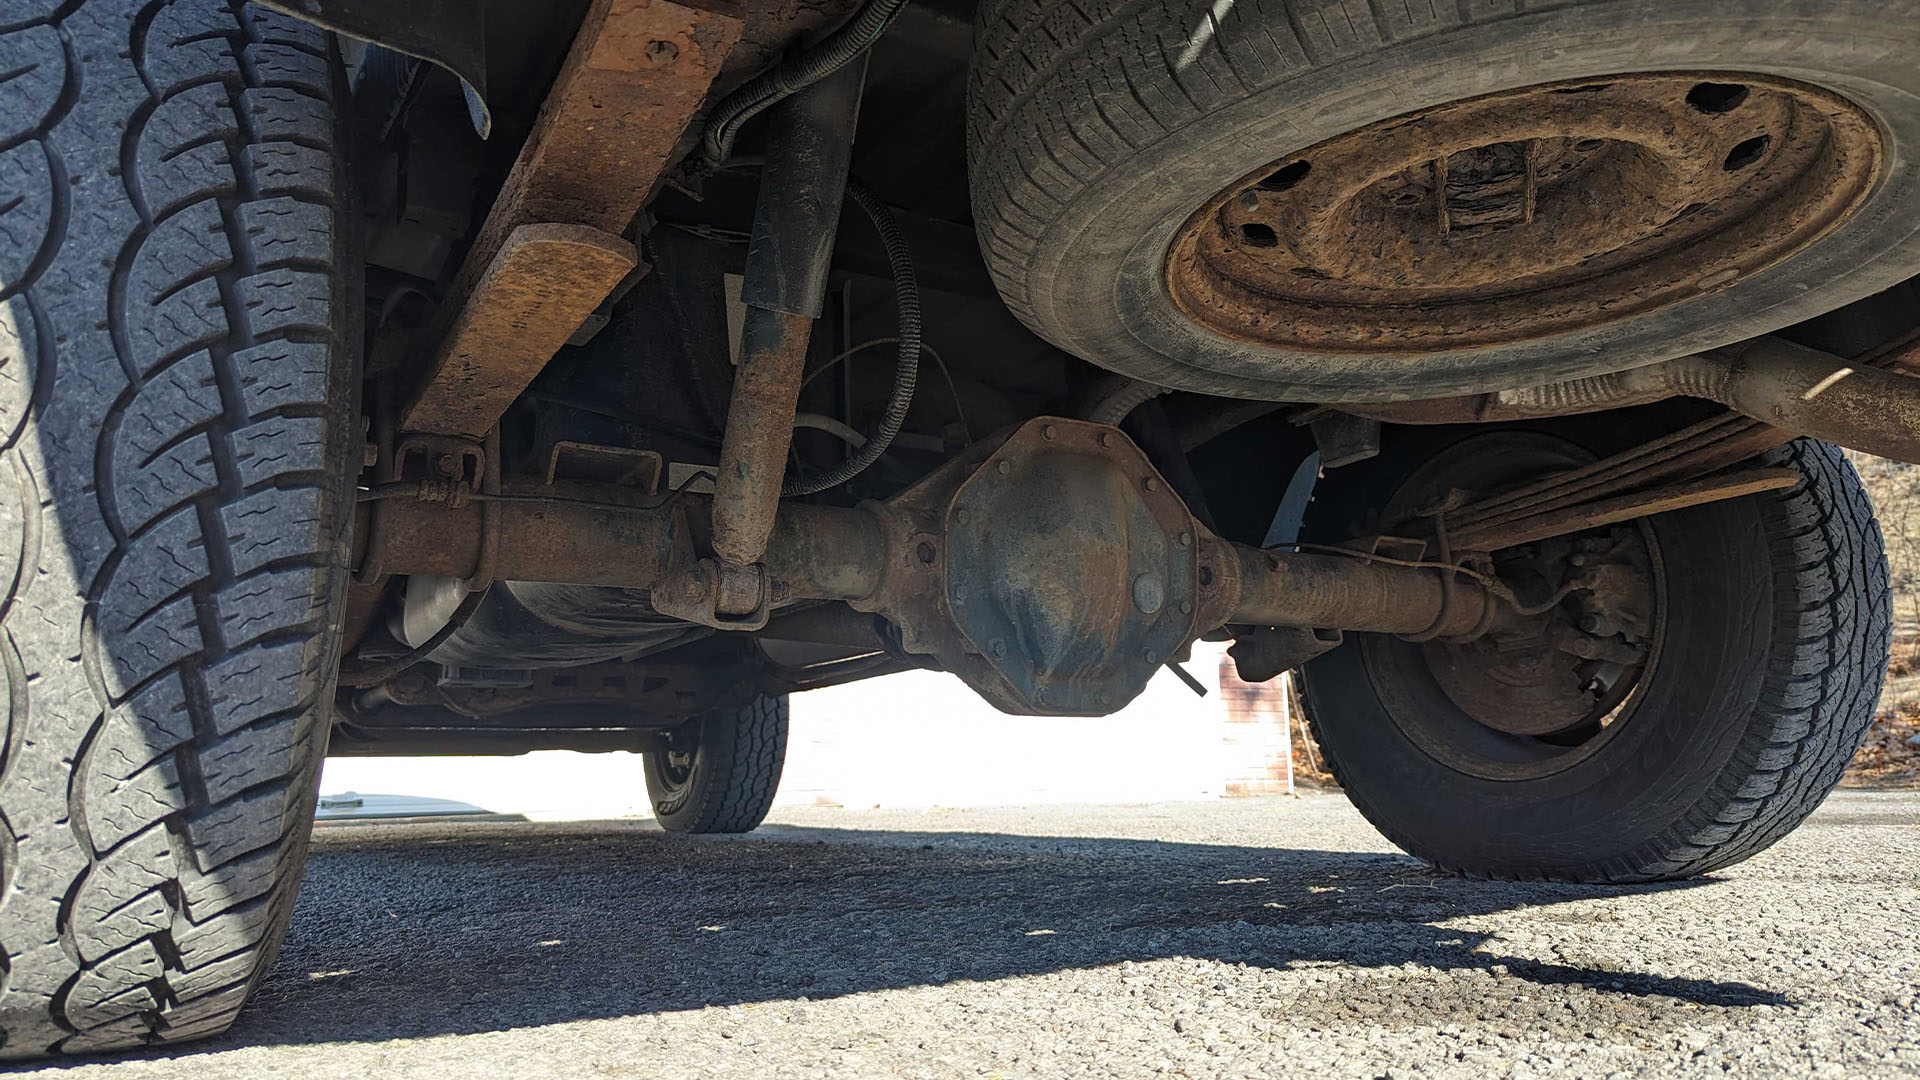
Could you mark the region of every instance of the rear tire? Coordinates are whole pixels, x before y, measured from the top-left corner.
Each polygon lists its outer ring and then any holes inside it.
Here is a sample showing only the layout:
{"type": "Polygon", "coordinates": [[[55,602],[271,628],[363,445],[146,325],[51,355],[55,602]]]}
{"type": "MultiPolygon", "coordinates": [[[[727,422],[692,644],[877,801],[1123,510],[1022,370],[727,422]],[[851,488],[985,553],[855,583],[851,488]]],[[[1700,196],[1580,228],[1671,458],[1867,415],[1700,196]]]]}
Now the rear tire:
{"type": "MultiPolygon", "coordinates": [[[[1768,456],[1764,464],[1796,466],[1805,479],[1792,489],[1664,514],[1646,520],[1664,566],[1664,637],[1612,731],[1583,751],[1559,751],[1557,743],[1470,727],[1463,707],[1418,685],[1427,677],[1387,660],[1389,640],[1362,634],[1305,667],[1302,678],[1312,729],[1332,771],[1355,806],[1395,844],[1440,868],[1477,877],[1623,883],[1683,878],[1724,867],[1752,856],[1792,831],[1835,787],[1870,724],[1886,668],[1891,625],[1887,568],[1872,508],[1851,465],[1830,445],[1801,439],[1768,456]],[[1459,733],[1443,745],[1434,731],[1459,733]]],[[[1335,474],[1343,483],[1316,506],[1308,525],[1315,536],[1352,535],[1419,465],[1477,433],[1428,429],[1408,437],[1382,458],[1335,474]]],[[[1596,453],[1609,452],[1606,422],[1539,429],[1579,437],[1596,453]]]]}
{"type": "Polygon", "coordinates": [[[224,1031],[274,957],[289,919],[313,812],[337,659],[355,421],[351,346],[357,325],[335,111],[343,76],[329,35],[270,11],[212,0],[27,2],[0,12],[0,487],[0,671],[7,707],[0,771],[0,942],[7,968],[0,994],[1,1055],[16,1058],[177,1042],[224,1031]]]}
{"type": "Polygon", "coordinates": [[[689,745],[645,755],[646,782],[658,822],[669,832],[698,834],[751,832],[768,814],[779,785],[788,738],[789,708],[787,695],[761,696],[744,705],[711,713],[687,732],[689,745]]]}

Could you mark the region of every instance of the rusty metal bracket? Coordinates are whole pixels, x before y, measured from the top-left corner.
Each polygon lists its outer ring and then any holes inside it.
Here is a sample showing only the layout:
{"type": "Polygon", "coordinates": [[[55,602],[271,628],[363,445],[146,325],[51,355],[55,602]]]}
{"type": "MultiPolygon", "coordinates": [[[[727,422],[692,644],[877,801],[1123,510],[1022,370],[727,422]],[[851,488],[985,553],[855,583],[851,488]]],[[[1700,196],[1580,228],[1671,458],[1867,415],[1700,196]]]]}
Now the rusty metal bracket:
{"type": "Polygon", "coordinates": [[[396,444],[393,455],[391,480],[404,480],[408,474],[410,462],[419,458],[420,498],[424,501],[444,501],[448,506],[464,506],[472,495],[482,492],[488,479],[487,454],[481,441],[459,437],[416,434],[403,437],[396,444]]]}
{"type": "Polygon", "coordinates": [[[1338,630],[1292,627],[1261,627],[1241,632],[1227,652],[1235,662],[1238,678],[1251,683],[1266,682],[1340,646],[1344,641],[1344,634],[1338,630]]]}
{"type": "Polygon", "coordinates": [[[738,631],[756,631],[765,627],[771,617],[773,587],[762,566],[741,566],[710,558],[705,558],[674,568],[652,592],[653,607],[662,614],[721,630],[738,631]]]}
{"type": "Polygon", "coordinates": [[[631,245],[621,237],[667,167],[679,141],[742,32],[744,12],[733,0],[593,0],[544,107],[451,286],[432,338],[437,344],[400,417],[400,430],[475,435],[485,432],[604,299],[638,264],[631,245]]]}
{"type": "Polygon", "coordinates": [[[545,481],[550,487],[560,479],[601,482],[631,487],[649,494],[658,493],[666,471],[665,457],[656,451],[595,444],[572,440],[556,440],[550,450],[545,481]]]}

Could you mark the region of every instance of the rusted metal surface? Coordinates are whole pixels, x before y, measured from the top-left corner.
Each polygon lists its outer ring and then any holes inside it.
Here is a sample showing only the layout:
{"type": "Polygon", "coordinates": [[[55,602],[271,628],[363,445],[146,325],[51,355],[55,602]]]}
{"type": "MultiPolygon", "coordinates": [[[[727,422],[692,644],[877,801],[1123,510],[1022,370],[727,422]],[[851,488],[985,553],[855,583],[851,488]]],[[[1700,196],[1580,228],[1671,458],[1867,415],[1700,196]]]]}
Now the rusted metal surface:
{"type": "MultiPolygon", "coordinates": [[[[491,510],[497,524],[492,574],[500,580],[562,583],[627,588],[655,588],[675,570],[694,563],[710,532],[710,501],[697,495],[668,500],[645,500],[632,488],[600,484],[537,484],[510,477],[501,491],[507,501],[478,500],[457,507],[406,497],[379,500],[377,514],[384,524],[378,557],[387,573],[468,578],[486,549],[483,513],[491,510]]],[[[877,591],[887,557],[886,538],[869,510],[787,504],[780,507],[779,527],[766,554],[771,596],[778,606],[802,599],[864,600],[877,591]]]]}
{"type": "Polygon", "coordinates": [[[714,550],[720,558],[744,566],[760,562],[777,514],[813,319],[810,315],[780,313],[761,308],[749,308],[742,341],[743,353],[735,374],[714,496],[714,550]]]}
{"type": "Polygon", "coordinates": [[[1451,543],[1456,551],[1496,551],[1584,530],[1752,494],[1791,488],[1801,481],[1799,472],[1791,468],[1760,468],[1687,481],[1622,496],[1577,504],[1452,533],[1451,543]]]}
{"type": "Polygon", "coordinates": [[[549,451],[546,481],[550,486],[561,479],[607,483],[630,487],[648,494],[657,492],[665,475],[666,463],[663,455],[656,451],[587,443],[573,440],[556,440],[549,451]]]}
{"type": "Polygon", "coordinates": [[[533,222],[568,222],[620,233],[640,208],[668,163],[670,154],[741,34],[745,10],[732,0],[594,0],[541,113],[474,245],[474,252],[484,258],[518,225],[533,222]]]}
{"type": "MultiPolygon", "coordinates": [[[[1515,780],[1565,767],[1604,743],[1634,707],[1644,673],[1658,658],[1665,617],[1665,571],[1648,522],[1636,521],[1589,529],[1466,560],[1518,592],[1518,603],[1503,605],[1487,633],[1464,638],[1368,635],[1357,643],[1382,700],[1403,732],[1433,757],[1472,775],[1515,780]],[[1502,736],[1520,736],[1529,741],[1514,744],[1502,736]]],[[[1454,443],[1422,462],[1380,508],[1387,519],[1426,525],[1432,547],[1445,550],[1441,510],[1458,492],[1512,489],[1548,473],[1590,462],[1591,454],[1576,444],[1537,430],[1494,429],[1454,443]]]]}
{"type": "Polygon", "coordinates": [[[473,286],[426,365],[422,381],[400,417],[403,431],[482,437],[614,286],[638,264],[633,246],[616,235],[589,226],[543,223],[517,226],[505,239],[488,268],[473,286]]]}
{"type": "Polygon", "coordinates": [[[630,247],[618,275],[611,272],[616,260],[591,256],[594,232],[616,239],[643,205],[742,30],[743,11],[733,0],[594,0],[535,125],[450,289],[437,330],[439,345],[402,418],[402,429],[474,434],[485,430],[635,264],[630,247]],[[508,248],[526,226],[575,226],[580,249],[547,252],[558,263],[536,267],[519,289],[487,291],[508,248]],[[539,327],[520,341],[512,328],[519,322],[539,327]],[[476,319],[506,335],[476,333],[476,319]],[[565,277],[568,255],[584,263],[565,277]]]}
{"type": "Polygon", "coordinates": [[[650,661],[639,663],[609,663],[530,671],[525,686],[474,687],[442,686],[426,669],[415,669],[386,684],[383,705],[436,706],[471,719],[491,719],[528,711],[580,706],[617,710],[631,726],[669,725],[725,705],[750,700],[753,692],[734,673],[698,665],[650,661]]]}
{"type": "Polygon", "coordinates": [[[1247,683],[1265,682],[1302,666],[1307,662],[1340,646],[1344,641],[1343,631],[1296,627],[1252,627],[1238,633],[1228,652],[1235,662],[1237,676],[1247,683]]]}
{"type": "Polygon", "coordinates": [[[678,547],[688,544],[686,515],[672,506],[643,509],[538,500],[548,497],[593,499],[614,504],[635,501],[632,489],[579,485],[545,486],[516,481],[504,485],[504,496],[534,501],[474,501],[462,506],[403,497],[380,500],[373,518],[380,522],[380,550],[366,552],[365,559],[378,559],[386,573],[470,578],[482,567],[488,549],[485,515],[494,515],[495,549],[492,553],[492,575],[499,580],[549,582],[620,587],[646,587],[662,578],[678,547]]]}
{"type": "Polygon", "coordinates": [[[1360,352],[1387,357],[1490,345],[1582,330],[1666,306],[1748,277],[1791,256],[1844,220],[1862,204],[1883,171],[1886,154],[1880,129],[1855,105],[1816,87],[1771,76],[1661,72],[1534,87],[1459,102],[1380,122],[1280,160],[1231,186],[1195,214],[1170,248],[1165,273],[1171,296],[1189,318],[1221,336],[1271,347],[1360,352]]]}
{"type": "MultiPolygon", "coordinates": [[[[1116,428],[1042,417],[999,439],[986,439],[888,504],[852,508],[783,504],[764,552],[765,609],[834,599],[888,620],[901,652],[930,658],[1007,711],[1099,715],[1130,701],[1162,664],[1179,658],[1196,635],[1228,623],[1471,637],[1502,625],[1505,592],[1466,571],[1399,565],[1358,556],[1265,552],[1223,541],[1201,528],[1142,452],[1116,428]]],[[[498,488],[459,505],[413,498],[403,487],[380,499],[386,539],[376,556],[389,572],[466,578],[484,558],[501,580],[648,589],[655,609],[670,616],[725,606],[708,499],[691,494],[650,501],[631,488],[600,484],[540,484],[506,477],[498,488]]]]}
{"type": "Polygon", "coordinates": [[[984,657],[1012,698],[988,697],[1005,710],[1066,714],[1100,714],[1140,693],[1155,672],[1191,641],[1197,611],[1196,552],[1199,528],[1171,487],[1133,444],[1109,426],[1063,420],[1043,420],[1025,425],[958,487],[946,509],[946,604],[971,653],[984,657]]]}
{"type": "Polygon", "coordinates": [[[1920,378],[1848,360],[1768,336],[1701,356],[1674,361],[1679,392],[1717,401],[1782,430],[1803,434],[1897,461],[1920,464],[1920,378]]]}
{"type": "Polygon", "coordinates": [[[1624,451],[1464,505],[1446,515],[1451,528],[1459,535],[1498,530],[1520,520],[1599,501],[1654,484],[1695,479],[1750,458],[1784,443],[1793,436],[1735,414],[1722,414],[1624,451]]]}
{"type": "Polygon", "coordinates": [[[1631,695],[1652,657],[1664,609],[1657,554],[1643,528],[1625,526],[1585,532],[1577,542],[1537,546],[1507,568],[1513,574],[1523,563],[1527,578],[1563,583],[1564,601],[1534,615],[1511,618],[1499,631],[1468,641],[1375,644],[1375,652],[1394,652],[1397,663],[1419,663],[1447,702],[1481,725],[1498,732],[1539,738],[1600,735],[1611,714],[1631,695]]]}
{"type": "Polygon", "coordinates": [[[1920,377],[1841,357],[1769,336],[1725,348],[1626,371],[1545,385],[1463,397],[1343,407],[1343,411],[1399,423],[1500,422],[1592,412],[1687,395],[1714,401],[1781,431],[1778,443],[1802,434],[1896,460],[1920,464],[1920,377]]]}
{"type": "MultiPolygon", "coordinates": [[[[715,488],[713,546],[720,564],[710,576],[717,583],[748,576],[732,569],[758,565],[773,528],[785,476],[812,322],[822,311],[835,234],[845,194],[866,67],[864,58],[786,98],[773,108],[774,132],[768,147],[741,297],[746,309],[740,361],[736,369],[715,488]]],[[[765,622],[765,589],[753,607],[745,596],[716,595],[718,616],[748,615],[765,622]]]]}
{"type": "Polygon", "coordinates": [[[1498,615],[1501,599],[1475,579],[1430,568],[1418,568],[1367,561],[1365,557],[1297,552],[1269,552],[1232,544],[1230,553],[1219,562],[1232,576],[1233,606],[1226,621],[1235,624],[1321,628],[1402,635],[1473,636],[1487,629],[1498,615]]]}

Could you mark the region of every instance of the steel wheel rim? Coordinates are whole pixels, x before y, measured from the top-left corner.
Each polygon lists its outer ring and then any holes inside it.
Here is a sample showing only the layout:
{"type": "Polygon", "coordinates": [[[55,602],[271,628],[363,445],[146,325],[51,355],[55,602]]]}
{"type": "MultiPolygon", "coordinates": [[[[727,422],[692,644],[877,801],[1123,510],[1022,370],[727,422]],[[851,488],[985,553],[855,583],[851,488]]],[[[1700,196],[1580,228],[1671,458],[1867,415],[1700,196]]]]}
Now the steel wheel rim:
{"type": "Polygon", "coordinates": [[[1784,262],[1852,216],[1874,191],[1886,161],[1883,133],[1862,109],[1835,94],[1800,82],[1747,73],[1631,74],[1551,84],[1474,98],[1386,120],[1278,159],[1230,185],[1196,212],[1173,240],[1164,264],[1165,285],[1176,307],[1193,323],[1223,338],[1283,350],[1401,355],[1488,346],[1587,330],[1734,285],[1784,262]]]}

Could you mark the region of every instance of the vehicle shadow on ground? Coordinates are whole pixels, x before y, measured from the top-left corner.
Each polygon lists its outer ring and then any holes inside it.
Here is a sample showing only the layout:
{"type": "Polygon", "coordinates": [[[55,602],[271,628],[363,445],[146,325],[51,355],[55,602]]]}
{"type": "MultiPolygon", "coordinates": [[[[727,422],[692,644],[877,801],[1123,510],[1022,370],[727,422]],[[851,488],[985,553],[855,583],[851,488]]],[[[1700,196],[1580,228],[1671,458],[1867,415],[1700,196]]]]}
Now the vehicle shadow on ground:
{"type": "MultiPolygon", "coordinates": [[[[1182,955],[1279,969],[1315,960],[1368,970],[1409,963],[1444,970],[1477,969],[1543,986],[1584,987],[1599,995],[1676,1009],[1790,1004],[1755,985],[1566,966],[1501,955],[1498,939],[1437,925],[1453,918],[1706,884],[1701,882],[1633,889],[1462,881],[1435,874],[1407,856],[1104,839],[770,827],[748,838],[666,837],[644,822],[596,825],[438,825],[379,838],[362,831],[323,832],[312,855],[286,947],[249,1009],[221,1045],[381,1040],[509,1029],[571,1021],[1020,976],[1182,955]]],[[[1613,917],[1584,905],[1566,910],[1562,923],[1613,917]]]]}

